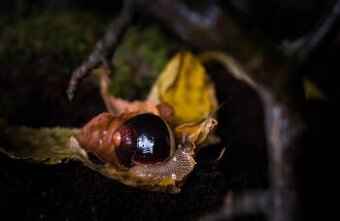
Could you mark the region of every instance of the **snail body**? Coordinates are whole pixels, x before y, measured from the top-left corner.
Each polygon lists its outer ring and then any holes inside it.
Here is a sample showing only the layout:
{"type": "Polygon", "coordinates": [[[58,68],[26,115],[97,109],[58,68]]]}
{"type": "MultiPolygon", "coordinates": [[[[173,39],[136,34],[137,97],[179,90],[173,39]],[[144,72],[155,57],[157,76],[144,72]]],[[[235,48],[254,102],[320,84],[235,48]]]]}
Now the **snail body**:
{"type": "Polygon", "coordinates": [[[95,153],[98,157],[122,170],[130,168],[135,165],[154,164],[160,163],[166,161],[175,151],[175,146],[174,137],[171,130],[166,121],[165,121],[159,116],[149,113],[138,114],[129,112],[129,114],[124,114],[116,117],[108,113],[103,113],[94,118],[88,123],[83,128],[76,138],[82,148],[86,151],[95,153]]]}

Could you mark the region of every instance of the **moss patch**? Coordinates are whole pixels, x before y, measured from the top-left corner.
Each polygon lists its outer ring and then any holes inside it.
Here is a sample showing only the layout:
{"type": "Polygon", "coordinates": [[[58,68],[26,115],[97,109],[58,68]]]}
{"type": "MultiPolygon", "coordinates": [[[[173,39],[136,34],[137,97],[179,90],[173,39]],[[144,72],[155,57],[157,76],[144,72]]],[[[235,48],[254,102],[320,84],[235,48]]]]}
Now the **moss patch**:
{"type": "Polygon", "coordinates": [[[110,89],[113,94],[119,97],[131,100],[136,99],[145,99],[153,83],[160,72],[164,67],[174,49],[174,44],[169,41],[161,32],[157,27],[139,28],[135,27],[131,27],[125,34],[121,43],[118,47],[113,60],[116,70],[113,79],[113,83],[110,89]]]}
{"type": "MultiPolygon", "coordinates": [[[[95,42],[104,32],[106,24],[91,14],[81,13],[75,13],[51,14],[44,14],[38,17],[31,17],[24,20],[20,20],[4,27],[0,36],[0,56],[1,72],[5,72],[6,70],[17,66],[30,65],[41,59],[46,61],[45,65],[50,65],[51,62],[55,62],[62,66],[59,71],[64,74],[69,74],[76,65],[84,59],[94,46],[95,42]]],[[[2,18],[0,23],[4,23],[6,19],[2,18]]]]}

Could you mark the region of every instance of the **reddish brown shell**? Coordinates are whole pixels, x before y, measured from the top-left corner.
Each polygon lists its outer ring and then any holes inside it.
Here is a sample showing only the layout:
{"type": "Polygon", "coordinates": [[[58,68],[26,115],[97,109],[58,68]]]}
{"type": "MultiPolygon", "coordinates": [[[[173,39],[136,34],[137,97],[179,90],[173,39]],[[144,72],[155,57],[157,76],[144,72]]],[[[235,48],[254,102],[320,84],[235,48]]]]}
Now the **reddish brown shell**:
{"type": "Polygon", "coordinates": [[[123,123],[125,121],[139,114],[135,112],[129,112],[116,117],[109,113],[105,112],[95,117],[91,120],[82,128],[80,132],[76,137],[78,141],[80,146],[86,151],[95,153],[98,157],[102,158],[106,162],[108,162],[122,169],[125,168],[119,162],[114,150],[114,141],[113,137],[114,133],[123,123]]]}
{"type": "MultiPolygon", "coordinates": [[[[116,117],[108,113],[103,113],[94,118],[84,126],[76,137],[81,148],[88,152],[92,152],[106,163],[110,163],[120,169],[128,169],[134,165],[139,164],[153,164],[162,162],[168,159],[175,151],[175,143],[173,134],[171,129],[164,119],[154,114],[150,113],[128,112],[116,117]]],[[[164,112],[169,118],[169,113],[164,105],[164,112]]]]}

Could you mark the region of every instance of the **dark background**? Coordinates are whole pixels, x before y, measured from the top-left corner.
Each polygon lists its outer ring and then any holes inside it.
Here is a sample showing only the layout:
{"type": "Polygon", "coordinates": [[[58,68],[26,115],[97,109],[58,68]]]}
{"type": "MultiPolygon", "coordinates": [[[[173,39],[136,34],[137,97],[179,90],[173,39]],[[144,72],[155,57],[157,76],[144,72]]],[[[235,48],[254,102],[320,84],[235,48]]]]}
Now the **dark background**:
{"type": "MultiPolygon", "coordinates": [[[[238,192],[255,189],[264,189],[268,187],[267,155],[261,102],[256,94],[246,85],[234,79],[218,64],[209,64],[207,68],[216,86],[218,99],[225,104],[219,112],[219,125],[217,132],[222,138],[222,145],[228,147],[223,160],[213,164],[198,164],[183,186],[179,194],[171,194],[152,192],[128,187],[108,179],[76,162],[60,165],[48,166],[12,160],[0,154],[0,220],[175,220],[195,220],[202,215],[216,211],[223,204],[224,196],[230,191],[238,192]]],[[[336,163],[337,136],[339,132],[339,110],[337,106],[340,94],[337,80],[340,40],[339,31],[337,27],[300,70],[314,81],[327,96],[327,101],[314,100],[304,103],[304,116],[307,123],[307,132],[305,148],[299,159],[301,210],[303,220],[329,220],[332,213],[330,202],[333,191],[336,163]]],[[[21,67],[20,54],[17,54],[18,59],[14,58],[0,68],[0,96],[10,101],[10,112],[0,111],[4,118],[12,125],[25,125],[34,127],[49,126],[81,126],[92,117],[105,110],[96,87],[86,81],[82,83],[75,101],[70,104],[67,100],[65,91],[70,76],[58,74],[65,61],[57,56],[48,58],[46,62],[34,62],[42,58],[31,57],[32,63],[21,67]]],[[[329,1],[314,0],[293,1],[264,1],[236,0],[223,2],[223,5],[241,19],[250,23],[270,41],[279,44],[285,39],[293,40],[303,35],[313,27],[321,16],[329,1]]],[[[117,1],[29,1],[1,1],[0,13],[6,22],[1,24],[10,26],[21,20],[46,13],[57,13],[83,11],[91,13],[106,23],[116,15],[120,8],[121,2],[117,1]]],[[[151,17],[141,14],[139,19],[141,23],[162,25],[151,17]]],[[[174,37],[173,41],[178,41],[179,47],[191,49],[190,42],[183,42],[174,37]]],[[[71,61],[75,68],[85,57],[80,56],[71,61]]],[[[263,216],[251,216],[248,220],[264,220],[263,216]]],[[[167,28],[163,27],[165,33],[172,37],[167,28]]]]}

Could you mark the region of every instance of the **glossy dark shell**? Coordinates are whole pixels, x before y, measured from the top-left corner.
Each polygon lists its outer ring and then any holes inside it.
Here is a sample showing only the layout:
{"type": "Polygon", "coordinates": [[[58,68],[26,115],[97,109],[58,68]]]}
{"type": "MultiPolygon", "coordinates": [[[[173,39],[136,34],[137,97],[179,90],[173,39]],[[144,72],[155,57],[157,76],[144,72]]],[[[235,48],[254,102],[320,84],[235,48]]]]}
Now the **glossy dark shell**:
{"type": "Polygon", "coordinates": [[[162,162],[169,158],[171,154],[171,134],[164,120],[162,120],[159,116],[147,113],[138,115],[124,122],[116,131],[119,137],[119,143],[115,149],[117,156],[121,163],[128,167],[134,164],[154,164],[158,162],[162,162]]]}

